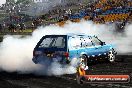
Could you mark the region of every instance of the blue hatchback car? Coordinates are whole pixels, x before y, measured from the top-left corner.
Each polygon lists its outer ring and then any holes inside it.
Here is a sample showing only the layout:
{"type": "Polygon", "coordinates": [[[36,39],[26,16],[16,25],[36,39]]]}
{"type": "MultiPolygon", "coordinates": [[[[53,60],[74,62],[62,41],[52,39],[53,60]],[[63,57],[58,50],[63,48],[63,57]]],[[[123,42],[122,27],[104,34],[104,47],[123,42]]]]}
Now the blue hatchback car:
{"type": "Polygon", "coordinates": [[[33,55],[33,59],[32,59],[35,64],[39,64],[44,61],[46,60],[55,61],[59,62],[63,64],[69,64],[72,59],[75,58],[79,59],[80,58],[84,60],[86,64],[89,62],[99,60],[108,60],[109,62],[113,62],[115,61],[116,51],[114,49],[113,45],[109,44],[105,44],[105,42],[102,42],[99,38],[95,36],[91,36],[82,34],[69,34],[65,35],[47,35],[43,36],[37,44],[35,48],[34,47],[33,55]]]}

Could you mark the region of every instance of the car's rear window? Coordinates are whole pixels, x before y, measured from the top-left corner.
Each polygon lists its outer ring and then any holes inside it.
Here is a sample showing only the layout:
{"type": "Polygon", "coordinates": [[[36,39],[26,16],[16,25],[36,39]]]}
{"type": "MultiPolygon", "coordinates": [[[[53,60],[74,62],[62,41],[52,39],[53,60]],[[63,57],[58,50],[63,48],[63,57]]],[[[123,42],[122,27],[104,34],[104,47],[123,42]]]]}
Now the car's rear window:
{"type": "Polygon", "coordinates": [[[42,42],[40,43],[39,48],[64,48],[66,46],[65,42],[65,38],[63,37],[47,37],[49,38],[44,38],[42,42]]]}

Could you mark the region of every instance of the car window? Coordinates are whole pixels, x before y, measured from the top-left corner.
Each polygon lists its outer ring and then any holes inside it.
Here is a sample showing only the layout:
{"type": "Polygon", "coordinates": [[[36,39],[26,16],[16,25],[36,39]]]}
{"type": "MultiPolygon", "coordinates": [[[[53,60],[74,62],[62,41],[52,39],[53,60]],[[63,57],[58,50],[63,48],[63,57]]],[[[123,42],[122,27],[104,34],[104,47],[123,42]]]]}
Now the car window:
{"type": "Polygon", "coordinates": [[[92,45],[92,44],[91,40],[87,37],[86,38],[82,37],[70,37],[69,40],[68,44],[71,50],[72,49],[85,48],[83,47],[87,48],[85,47],[91,47],[92,45]]]}
{"type": "Polygon", "coordinates": [[[62,37],[56,37],[52,38],[45,38],[41,43],[39,46],[39,48],[43,47],[44,48],[54,48],[52,47],[60,48],[64,48],[65,46],[65,39],[62,37]]]}
{"type": "Polygon", "coordinates": [[[82,47],[91,47],[92,46],[92,42],[91,39],[90,39],[87,37],[86,37],[82,39],[82,47]]]}
{"type": "Polygon", "coordinates": [[[76,49],[80,47],[81,47],[81,42],[79,38],[80,37],[69,37],[68,44],[69,48],[72,49],[76,49]]]}
{"type": "Polygon", "coordinates": [[[95,46],[96,45],[101,45],[101,41],[97,38],[96,37],[92,37],[91,39],[95,46]]]}

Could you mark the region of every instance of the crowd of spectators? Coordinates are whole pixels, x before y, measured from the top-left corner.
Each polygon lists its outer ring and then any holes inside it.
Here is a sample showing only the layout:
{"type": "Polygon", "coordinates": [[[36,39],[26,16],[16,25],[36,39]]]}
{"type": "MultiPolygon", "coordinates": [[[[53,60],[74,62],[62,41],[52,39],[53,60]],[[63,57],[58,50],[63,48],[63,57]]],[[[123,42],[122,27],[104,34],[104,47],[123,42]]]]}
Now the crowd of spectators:
{"type": "Polygon", "coordinates": [[[22,31],[26,29],[26,25],[23,23],[17,24],[12,23],[8,24],[0,24],[0,32],[24,32],[22,31]]]}
{"type": "Polygon", "coordinates": [[[22,32],[27,29],[32,29],[32,31],[38,27],[38,26],[45,25],[52,23],[61,22],[63,24],[64,24],[64,19],[73,21],[74,22],[79,22],[83,17],[86,20],[91,20],[95,22],[96,23],[107,23],[119,21],[125,22],[130,21],[132,20],[132,1],[130,0],[98,0],[98,1],[90,3],[80,4],[76,4],[70,3],[72,4],[68,4],[65,6],[59,5],[55,7],[51,10],[49,10],[49,12],[38,17],[34,18],[30,20],[30,23],[24,22],[18,22],[13,24],[13,22],[7,23],[7,24],[4,22],[0,24],[0,32],[4,32],[4,30],[5,28],[11,32],[22,32]],[[67,8],[70,7],[78,7],[78,9],[72,8],[67,8]],[[63,20],[61,20],[62,18],[63,20]],[[67,16],[69,17],[66,17],[67,16]]]}
{"type": "MultiPolygon", "coordinates": [[[[91,20],[95,22],[96,23],[109,23],[118,22],[118,21],[123,23],[126,22],[131,22],[132,20],[132,14],[131,16],[132,8],[132,1],[130,0],[100,0],[93,3],[90,3],[86,5],[81,6],[76,13],[72,13],[71,15],[68,15],[69,19],[70,20],[74,22],[81,22],[79,21],[83,18],[86,20],[91,20]]],[[[64,20],[60,22],[59,20],[59,25],[63,25],[64,24],[64,20]]],[[[73,12],[73,10],[70,11],[73,12]]]]}
{"type": "Polygon", "coordinates": [[[130,17],[131,17],[132,7],[132,1],[130,0],[101,0],[100,2],[95,5],[95,10],[99,10],[97,11],[95,11],[96,17],[95,15],[94,21],[98,23],[104,23],[109,22],[122,21],[131,20],[130,17]]]}

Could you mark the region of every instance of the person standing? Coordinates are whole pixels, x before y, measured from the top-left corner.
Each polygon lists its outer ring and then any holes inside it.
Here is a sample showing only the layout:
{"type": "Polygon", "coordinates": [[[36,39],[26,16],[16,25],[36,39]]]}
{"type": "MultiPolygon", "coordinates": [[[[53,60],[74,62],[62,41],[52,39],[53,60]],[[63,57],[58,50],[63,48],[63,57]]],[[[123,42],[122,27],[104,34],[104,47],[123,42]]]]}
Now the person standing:
{"type": "Polygon", "coordinates": [[[32,31],[33,32],[35,28],[34,29],[35,26],[33,22],[32,23],[31,25],[32,31]]]}
{"type": "Polygon", "coordinates": [[[17,30],[20,31],[20,24],[18,22],[17,26],[17,30]]]}
{"type": "Polygon", "coordinates": [[[0,24],[0,32],[2,32],[2,24],[0,24]]]}

